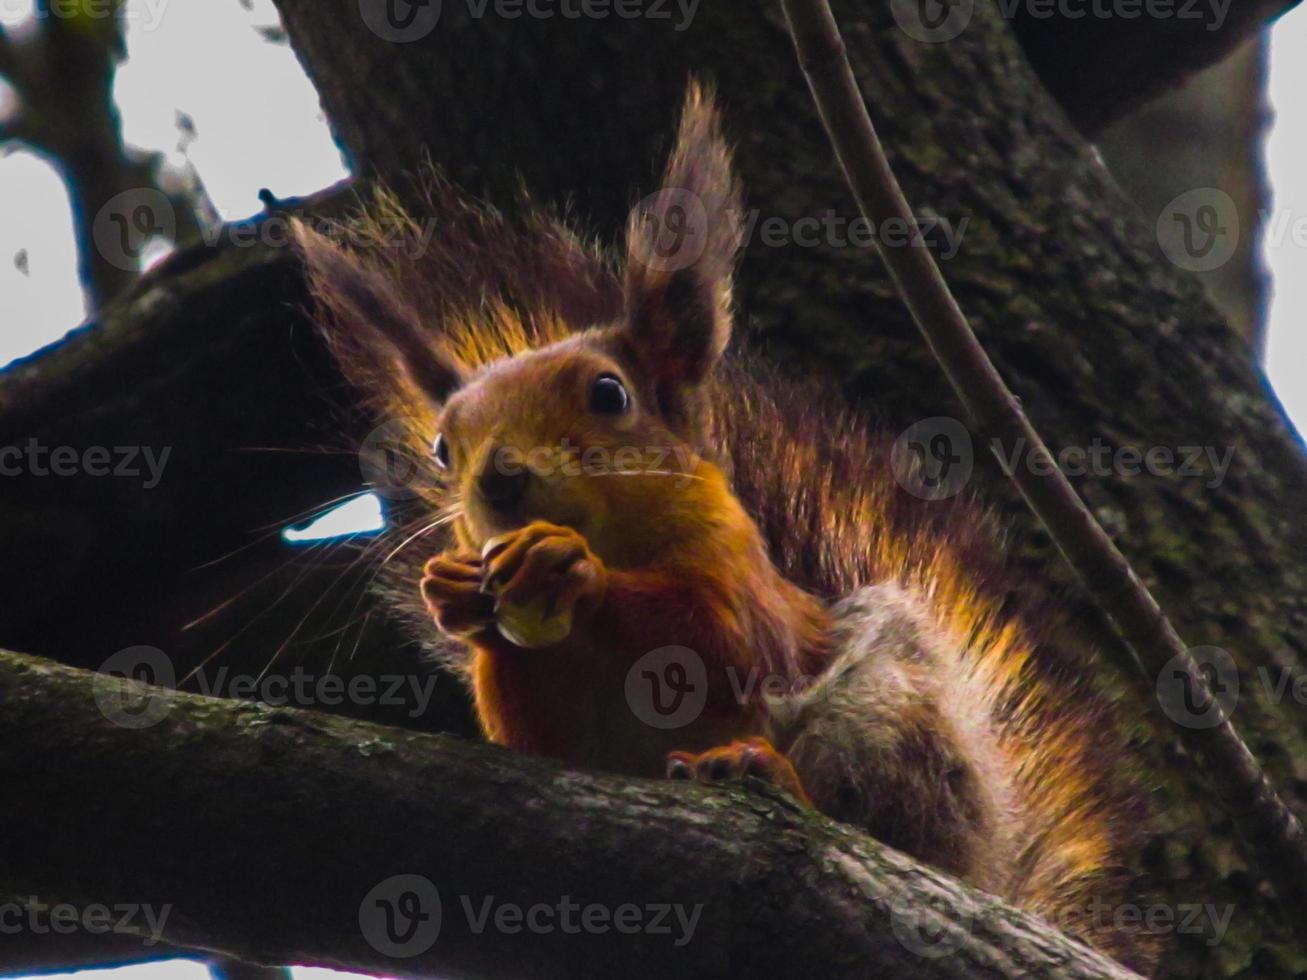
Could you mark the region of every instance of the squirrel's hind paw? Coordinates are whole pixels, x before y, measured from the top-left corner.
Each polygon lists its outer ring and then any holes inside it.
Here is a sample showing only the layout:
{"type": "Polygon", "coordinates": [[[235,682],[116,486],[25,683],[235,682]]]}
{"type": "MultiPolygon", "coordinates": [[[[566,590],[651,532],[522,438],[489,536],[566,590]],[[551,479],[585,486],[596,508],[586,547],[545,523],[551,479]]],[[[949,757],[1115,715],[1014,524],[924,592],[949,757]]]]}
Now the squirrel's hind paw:
{"type": "Polygon", "coordinates": [[[782,754],[765,738],[754,737],[744,740],[739,740],[697,754],[679,751],[668,754],[666,772],[669,779],[690,780],[705,784],[741,781],[747,776],[761,779],[787,792],[806,805],[812,805],[798,774],[787,757],[782,754]]]}

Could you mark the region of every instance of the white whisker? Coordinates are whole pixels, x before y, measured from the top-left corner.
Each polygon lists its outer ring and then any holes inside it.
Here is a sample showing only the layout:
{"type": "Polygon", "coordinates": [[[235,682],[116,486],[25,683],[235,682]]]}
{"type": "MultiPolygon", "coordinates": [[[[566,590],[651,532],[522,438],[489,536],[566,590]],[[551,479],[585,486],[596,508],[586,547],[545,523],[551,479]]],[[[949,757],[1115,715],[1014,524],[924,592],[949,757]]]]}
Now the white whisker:
{"type": "Polygon", "coordinates": [[[382,559],[379,566],[383,567],[387,564],[400,552],[415,540],[455,520],[462,513],[460,509],[441,516],[423,526],[417,531],[406,538],[382,559]]]}

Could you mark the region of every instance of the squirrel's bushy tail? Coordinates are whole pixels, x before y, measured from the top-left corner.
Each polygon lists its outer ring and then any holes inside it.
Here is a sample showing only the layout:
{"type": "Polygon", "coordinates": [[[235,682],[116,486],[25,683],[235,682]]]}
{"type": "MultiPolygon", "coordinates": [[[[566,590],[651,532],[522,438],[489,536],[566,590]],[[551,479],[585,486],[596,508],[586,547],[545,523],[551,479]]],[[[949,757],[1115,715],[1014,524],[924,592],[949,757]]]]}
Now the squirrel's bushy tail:
{"type": "Polygon", "coordinates": [[[934,688],[939,701],[966,700],[970,716],[983,715],[992,739],[982,772],[999,767],[1006,787],[1003,866],[1002,898],[1037,913],[1134,967],[1146,969],[1154,955],[1147,937],[1114,927],[1132,877],[1123,859],[1140,848],[1145,800],[1131,776],[1126,734],[1106,694],[1091,683],[1095,654],[1073,635],[1065,615],[1048,591],[1017,572],[1006,556],[1000,524],[966,495],[931,501],[916,496],[897,481],[891,441],[820,393],[736,364],[720,378],[713,422],[738,494],[758,521],[779,566],[793,581],[832,599],[876,582],[894,585],[952,654],[934,688]]]}

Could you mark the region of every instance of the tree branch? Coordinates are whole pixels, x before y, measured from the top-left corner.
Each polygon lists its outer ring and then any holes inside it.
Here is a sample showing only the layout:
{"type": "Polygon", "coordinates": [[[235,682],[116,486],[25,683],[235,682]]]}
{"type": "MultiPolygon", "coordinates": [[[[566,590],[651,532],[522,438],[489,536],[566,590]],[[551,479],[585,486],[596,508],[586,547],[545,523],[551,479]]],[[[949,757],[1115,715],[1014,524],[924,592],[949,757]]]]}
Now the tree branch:
{"type": "Polygon", "coordinates": [[[923,977],[1132,977],[1130,973],[1032,917],[996,902],[773,793],[713,792],[700,787],[576,772],[500,749],[312,713],[201,698],[0,652],[0,779],[21,789],[0,812],[0,877],[9,893],[85,910],[92,902],[142,910],[127,931],[260,963],[312,963],[387,974],[495,977],[813,975],[862,979],[870,972],[923,977]],[[391,899],[395,875],[418,875],[432,883],[440,896],[439,938],[414,943],[403,960],[386,954],[387,935],[371,911],[391,899]],[[524,926],[499,908],[543,905],[524,926]],[[679,908],[665,919],[671,935],[653,928],[653,906],[679,908]]]}
{"type": "Polygon", "coordinates": [[[30,33],[20,42],[0,31],[0,75],[8,77],[19,99],[17,118],[0,133],[0,142],[18,141],[47,156],[59,170],[67,186],[78,245],[79,275],[91,309],[97,310],[137,280],[145,246],[156,237],[190,245],[200,239],[199,203],[163,174],[163,155],[135,151],[125,146],[113,91],[116,68],[125,53],[121,0],[75,9],[51,10],[48,0],[39,0],[30,33]]]}
{"type": "Polygon", "coordinates": [[[5,28],[0,24],[0,78],[7,79],[12,85],[17,65],[15,54],[15,45],[5,28]]]}
{"type": "MultiPolygon", "coordinates": [[[[1307,901],[1307,834],[1292,811],[1284,804],[1215,697],[1192,654],[1148,589],[1056,466],[1013,468],[1013,480],[1070,565],[1115,624],[1140,661],[1150,688],[1168,669],[1183,674],[1194,712],[1216,718],[1212,727],[1178,726],[1183,742],[1203,763],[1208,781],[1242,831],[1245,841],[1263,850],[1264,865],[1288,907],[1302,909],[1307,901]]],[[[862,213],[877,228],[894,221],[913,228],[916,220],[891,168],[862,97],[828,0],[782,0],[800,61],[829,136],[862,213]]],[[[919,240],[906,247],[889,247],[878,237],[877,246],[907,307],[979,430],[992,437],[996,453],[1004,446],[1026,445],[1038,459],[1054,459],[976,337],[928,248],[919,240]]]]}
{"type": "Polygon", "coordinates": [[[1079,128],[1091,135],[1169,89],[1182,84],[1193,74],[1220,61],[1276,18],[1297,6],[1300,0],[1241,0],[1226,5],[1177,3],[1139,6],[1132,16],[1129,5],[1100,4],[1091,9],[1110,11],[1104,16],[1092,12],[1089,4],[1046,5],[1022,2],[1014,5],[1013,27],[1034,70],[1079,128]]]}

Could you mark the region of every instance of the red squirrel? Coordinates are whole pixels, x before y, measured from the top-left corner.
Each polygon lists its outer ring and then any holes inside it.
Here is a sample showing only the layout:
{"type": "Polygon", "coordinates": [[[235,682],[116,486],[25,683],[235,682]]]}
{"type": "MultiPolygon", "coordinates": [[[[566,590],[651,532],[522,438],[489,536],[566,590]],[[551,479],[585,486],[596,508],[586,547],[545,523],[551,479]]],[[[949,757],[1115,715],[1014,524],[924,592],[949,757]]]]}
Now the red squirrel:
{"type": "Polygon", "coordinates": [[[301,225],[296,234],[326,336],[345,372],[381,418],[404,420],[427,465],[416,525],[398,552],[400,604],[425,637],[468,676],[482,730],[490,742],[619,773],[716,782],[756,776],[776,784],[803,802],[1028,909],[1140,969],[1152,956],[1146,940],[1090,915],[1090,904],[1120,901],[1130,848],[1137,846],[1139,799],[1115,769],[1123,756],[1103,699],[1069,680],[1054,648],[1069,641],[1058,614],[1011,579],[989,519],[968,502],[922,502],[895,484],[883,442],[847,411],[727,351],[733,322],[732,277],[741,241],[742,194],[712,99],[692,85],[662,186],[631,217],[623,256],[610,256],[538,211],[514,223],[432,178],[424,208],[438,223],[433,236],[387,192],[359,220],[362,240],[431,240],[422,257],[398,248],[345,248],[301,225]],[[664,648],[683,648],[703,666],[701,710],[674,728],[651,725],[628,701],[628,680],[643,656],[664,648]],[[445,548],[432,557],[427,532],[449,534],[445,548]]]}

